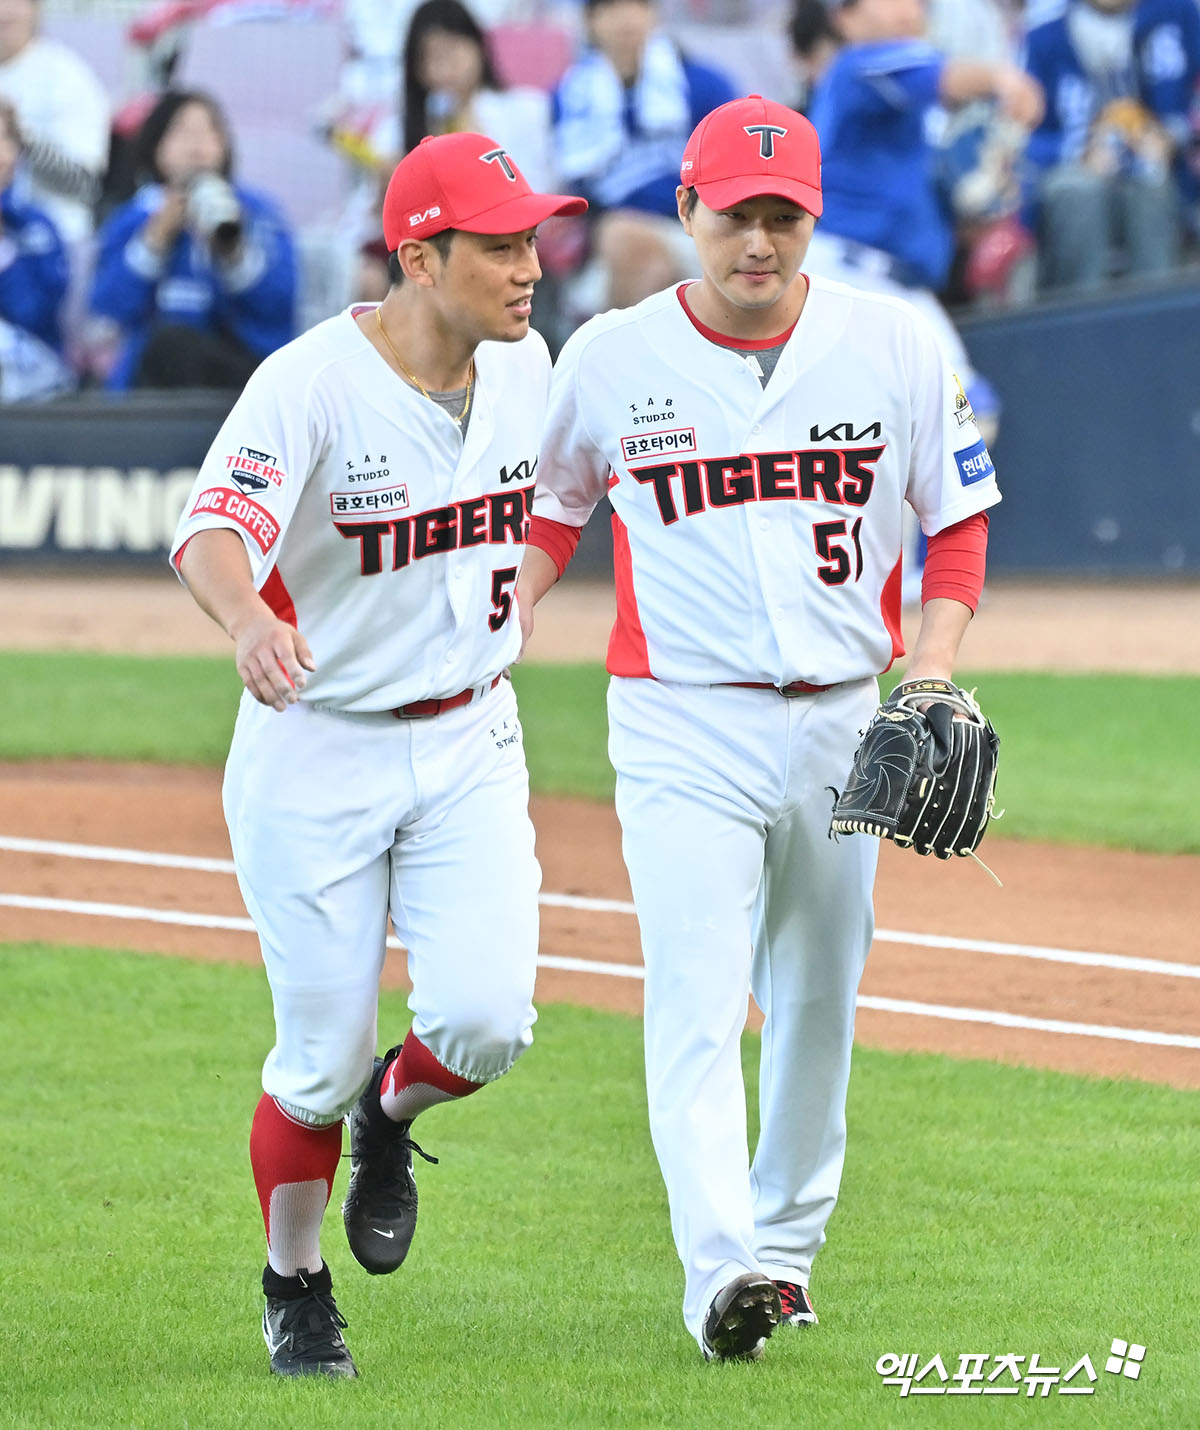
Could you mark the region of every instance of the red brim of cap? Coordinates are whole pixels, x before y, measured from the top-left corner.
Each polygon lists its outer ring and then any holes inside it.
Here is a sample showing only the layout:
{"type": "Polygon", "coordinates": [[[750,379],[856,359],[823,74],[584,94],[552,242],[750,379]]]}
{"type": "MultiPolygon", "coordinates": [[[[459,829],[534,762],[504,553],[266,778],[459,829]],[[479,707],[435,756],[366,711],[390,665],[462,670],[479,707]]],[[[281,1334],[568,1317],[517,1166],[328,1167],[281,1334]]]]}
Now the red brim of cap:
{"type": "Polygon", "coordinates": [[[700,197],[708,208],[718,211],[728,209],[751,198],[767,196],[778,196],[795,203],[819,219],[823,208],[821,191],[819,187],[780,177],[761,174],[700,183],[695,186],[700,197]]]}
{"type": "Polygon", "coordinates": [[[551,216],[574,216],[584,213],[589,205],[582,197],[554,194],[530,194],[509,200],[464,220],[459,221],[453,226],[464,231],[485,234],[518,233],[533,228],[551,216]]]}

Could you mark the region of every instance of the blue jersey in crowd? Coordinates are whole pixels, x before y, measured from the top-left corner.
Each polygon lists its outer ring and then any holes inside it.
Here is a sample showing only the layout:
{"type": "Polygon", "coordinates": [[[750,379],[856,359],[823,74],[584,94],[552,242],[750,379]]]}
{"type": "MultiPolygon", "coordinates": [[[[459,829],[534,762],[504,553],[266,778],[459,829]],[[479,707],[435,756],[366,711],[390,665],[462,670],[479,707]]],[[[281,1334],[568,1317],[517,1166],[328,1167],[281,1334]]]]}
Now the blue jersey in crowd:
{"type": "Polygon", "coordinates": [[[39,209],[15,198],[11,187],[0,194],[0,318],[32,334],[57,352],[63,347],[58,312],[68,288],[68,264],[62,240],[52,221],[39,209]]]}
{"type": "Polygon", "coordinates": [[[674,218],[678,214],[675,194],[682,155],[690,133],[709,112],[738,96],[732,82],[719,71],[685,57],[661,34],[647,46],[645,66],[637,84],[623,87],[600,52],[589,49],[565,74],[552,98],[557,164],[565,182],[588,199],[594,209],[627,208],[674,218]]]}
{"type": "Polygon", "coordinates": [[[229,267],[214,263],[205,245],[184,229],[165,258],[155,254],[141,238],[141,231],[162,200],[159,186],[147,186],[111,215],[100,231],[91,306],[95,313],[115,320],[122,330],[123,345],[107,385],[121,390],[132,385],[147,342],[157,327],[167,324],[182,324],[236,340],[262,358],[294,337],[296,281],[294,243],[278,210],[263,196],[236,185],[246,235],[238,261],[229,267]]]}
{"type": "Polygon", "coordinates": [[[815,91],[808,115],[821,138],[823,209],[820,230],[868,245],[892,255],[911,283],[940,290],[946,278],[954,252],[953,221],[940,196],[936,181],[936,151],[926,135],[927,116],[937,104],[944,56],[922,40],[898,40],[846,46],[835,57],[815,91]]]}
{"type": "Polygon", "coordinates": [[[1085,149],[1092,122],[1107,102],[1120,96],[1133,96],[1149,109],[1180,144],[1186,142],[1190,131],[1190,111],[1200,74],[1200,9],[1194,0],[1139,0],[1133,14],[1132,65],[1104,81],[1086,72],[1072,42],[1066,13],[1031,29],[1025,45],[1025,68],[1041,83],[1046,95],[1046,115],[1029,142],[1028,158],[1040,170],[1078,159],[1085,149]]]}

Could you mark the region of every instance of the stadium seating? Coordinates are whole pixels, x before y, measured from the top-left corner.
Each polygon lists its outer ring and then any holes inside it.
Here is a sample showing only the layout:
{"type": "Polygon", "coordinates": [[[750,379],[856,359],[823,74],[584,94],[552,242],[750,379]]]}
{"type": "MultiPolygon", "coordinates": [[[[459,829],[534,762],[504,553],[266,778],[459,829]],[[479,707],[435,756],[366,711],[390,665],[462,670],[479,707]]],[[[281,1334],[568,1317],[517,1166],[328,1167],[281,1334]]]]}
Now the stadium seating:
{"type": "Polygon", "coordinates": [[[492,59],[501,82],[508,86],[526,85],[549,91],[553,89],[569,65],[573,56],[573,46],[570,34],[556,25],[528,23],[500,25],[490,29],[488,37],[492,59]]]}
{"type": "Polygon", "coordinates": [[[200,25],[191,31],[175,77],[177,85],[207,90],[216,96],[229,115],[235,139],[237,175],[244,183],[276,198],[293,224],[299,227],[326,218],[343,206],[346,196],[346,165],[317,135],[317,108],[337,89],[342,58],[342,38],[337,24],[318,22],[286,25],[286,63],[281,56],[281,24],[250,22],[233,27],[200,25]]]}

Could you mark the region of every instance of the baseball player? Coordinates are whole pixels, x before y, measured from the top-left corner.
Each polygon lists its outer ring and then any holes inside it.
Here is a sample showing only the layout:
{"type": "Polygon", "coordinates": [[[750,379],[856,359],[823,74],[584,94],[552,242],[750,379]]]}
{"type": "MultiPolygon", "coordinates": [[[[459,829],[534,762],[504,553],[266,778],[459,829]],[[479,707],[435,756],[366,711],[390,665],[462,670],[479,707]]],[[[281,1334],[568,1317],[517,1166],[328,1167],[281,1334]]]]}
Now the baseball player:
{"type": "Polygon", "coordinates": [[[650,1120],[685,1275],[684,1322],[708,1359],[756,1358],[777,1323],[815,1324],[808,1280],[840,1183],[856,990],[873,931],[871,895],[878,841],[829,838],[831,790],[844,784],[859,737],[878,701],[876,676],[903,653],[899,617],[902,505],[912,503],[931,538],[923,615],[910,672],[947,678],[982,586],[987,509],[999,499],[992,464],[968,405],[925,320],[906,303],[807,276],[799,270],[822,205],[816,131],[796,112],[753,95],[719,107],[693,131],[683,159],[677,206],[704,276],[588,322],[565,345],[555,371],[518,608],[528,635],[533,605],[560,575],[590,514],[607,493],[613,510],[617,616],[608,651],[610,755],[617,773],[617,807],[645,956],[645,1038],[650,1120]],[[749,987],[762,1010],[761,1133],[751,1165],[739,1049],[749,987]]]}
{"type": "Polygon", "coordinates": [[[505,1073],[531,1040],[539,888],[520,723],[506,669],[521,644],[512,609],[551,370],[544,341],[528,327],[538,266],[534,227],[551,214],[581,212],[583,200],[532,193],[512,158],[488,137],[465,132],[424,141],[395,168],[382,208],[393,283],[381,306],[350,308],[268,357],[251,378],[206,457],[177,531],[171,558],[198,602],[230,635],[245,688],[226,769],[223,798],[240,888],[259,933],[277,1028],[251,1133],[251,1161],[267,1233],[263,1330],[276,1374],[355,1376],[318,1238],[342,1146],[342,1119],[350,1112],[351,1179],[343,1212],[352,1252],[370,1273],[390,1273],[404,1260],[416,1223],[410,1124],[428,1107],[467,1096],[505,1073]],[[408,951],[413,1026],[402,1044],[375,1061],[378,986],[389,918],[408,951]]]}

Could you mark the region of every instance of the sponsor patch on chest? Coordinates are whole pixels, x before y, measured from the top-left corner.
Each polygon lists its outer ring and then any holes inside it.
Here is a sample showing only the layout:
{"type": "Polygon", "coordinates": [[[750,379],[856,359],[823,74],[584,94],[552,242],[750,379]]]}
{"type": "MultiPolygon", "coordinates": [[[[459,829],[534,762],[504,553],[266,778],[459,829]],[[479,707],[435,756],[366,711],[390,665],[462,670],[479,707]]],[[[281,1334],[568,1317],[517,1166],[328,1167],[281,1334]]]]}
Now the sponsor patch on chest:
{"type": "Polygon", "coordinates": [[[335,516],[351,515],[357,512],[367,515],[404,510],[410,505],[407,485],[401,484],[395,486],[351,492],[334,492],[330,494],[331,514],[335,516]]]}
{"type": "Polygon", "coordinates": [[[627,463],[640,456],[668,452],[694,452],[696,448],[695,428],[690,426],[664,429],[620,438],[621,453],[627,463]]]}

